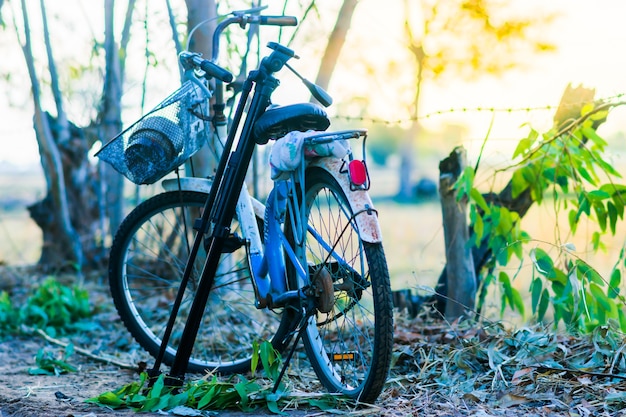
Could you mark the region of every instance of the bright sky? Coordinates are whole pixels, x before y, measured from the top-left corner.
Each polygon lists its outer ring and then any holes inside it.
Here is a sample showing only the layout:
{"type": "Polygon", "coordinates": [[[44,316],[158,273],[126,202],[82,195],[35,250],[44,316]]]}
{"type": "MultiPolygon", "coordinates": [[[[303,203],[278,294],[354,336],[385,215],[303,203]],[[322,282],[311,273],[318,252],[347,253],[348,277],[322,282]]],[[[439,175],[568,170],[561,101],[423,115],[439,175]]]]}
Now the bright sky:
{"type": "MultiPolygon", "coordinates": [[[[549,4],[549,8],[560,13],[562,17],[556,21],[546,36],[557,44],[559,51],[555,54],[543,56],[532,60],[529,69],[523,72],[516,71],[497,79],[482,79],[470,84],[459,81],[436,87],[430,87],[424,91],[423,114],[441,110],[483,107],[509,108],[555,106],[568,82],[597,88],[596,98],[626,93],[626,55],[623,50],[626,40],[626,3],[622,0],[599,0],[592,3],[587,0],[555,0],[547,2],[534,1],[523,2],[524,6],[534,10],[542,4],[549,4]]],[[[0,83],[0,111],[2,123],[0,127],[0,159],[19,165],[39,163],[38,150],[32,127],[32,105],[28,99],[12,93],[12,108],[4,98],[7,93],[7,83],[0,83]]],[[[402,0],[385,2],[385,10],[380,9],[381,2],[374,0],[362,0],[353,24],[355,28],[380,33],[381,40],[402,25],[397,21],[398,11],[394,12],[394,3],[401,11],[402,0]],[[393,29],[384,26],[393,23],[393,29]]],[[[521,123],[528,122],[540,125],[551,118],[553,111],[545,112],[519,113],[513,117],[497,113],[491,137],[519,138],[522,133],[518,128],[521,123]]],[[[465,115],[456,111],[453,115],[432,117],[432,123],[458,121],[469,125],[472,137],[482,139],[491,122],[491,114],[469,113],[465,115]]],[[[16,71],[25,72],[23,58],[18,48],[8,48],[8,28],[0,39],[0,45],[9,55],[9,60],[16,71]]],[[[606,125],[607,132],[626,131],[626,117],[612,117],[606,125]]],[[[12,85],[10,89],[29,90],[28,83],[12,85]]],[[[301,60],[296,67],[317,69],[317,63],[308,66],[301,60]]],[[[343,74],[342,83],[350,82],[349,74],[343,74]]],[[[363,53],[377,53],[374,49],[363,53]]],[[[310,78],[315,74],[305,74],[310,78]]]]}

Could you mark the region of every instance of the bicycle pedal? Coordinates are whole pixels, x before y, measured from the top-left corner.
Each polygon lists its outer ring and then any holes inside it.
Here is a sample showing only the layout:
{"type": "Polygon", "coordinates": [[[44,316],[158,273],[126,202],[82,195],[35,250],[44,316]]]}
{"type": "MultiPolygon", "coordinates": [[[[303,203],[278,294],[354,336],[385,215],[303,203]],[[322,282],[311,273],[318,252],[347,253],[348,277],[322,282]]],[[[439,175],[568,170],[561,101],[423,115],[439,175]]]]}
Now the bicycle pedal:
{"type": "Polygon", "coordinates": [[[357,355],[356,352],[343,352],[339,353],[333,353],[329,355],[331,362],[336,362],[355,361],[357,355]]]}

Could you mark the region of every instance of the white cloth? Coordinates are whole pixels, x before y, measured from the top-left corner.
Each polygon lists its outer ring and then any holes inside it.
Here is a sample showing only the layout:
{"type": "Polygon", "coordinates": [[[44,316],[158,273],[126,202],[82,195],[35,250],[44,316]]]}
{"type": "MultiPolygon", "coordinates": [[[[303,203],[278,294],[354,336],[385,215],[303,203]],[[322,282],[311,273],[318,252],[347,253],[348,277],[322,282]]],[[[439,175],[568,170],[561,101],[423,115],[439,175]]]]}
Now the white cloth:
{"type": "Polygon", "coordinates": [[[349,153],[350,147],[346,140],[337,140],[326,143],[310,144],[306,142],[306,138],[323,133],[318,131],[309,130],[305,132],[293,131],[281,138],[275,141],[271,150],[270,155],[271,178],[274,180],[285,179],[289,178],[289,174],[297,168],[302,161],[303,155],[306,161],[318,157],[322,157],[333,156],[338,158],[342,158],[349,153]]]}

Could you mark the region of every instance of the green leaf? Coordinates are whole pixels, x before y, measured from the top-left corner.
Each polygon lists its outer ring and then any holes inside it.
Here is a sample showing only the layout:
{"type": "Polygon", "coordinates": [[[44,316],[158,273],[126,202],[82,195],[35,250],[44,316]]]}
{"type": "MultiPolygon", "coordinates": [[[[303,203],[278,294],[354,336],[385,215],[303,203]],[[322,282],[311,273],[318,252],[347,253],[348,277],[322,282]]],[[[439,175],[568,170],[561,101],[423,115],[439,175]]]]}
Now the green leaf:
{"type": "Polygon", "coordinates": [[[575,235],[577,227],[579,218],[577,211],[571,209],[568,213],[568,217],[569,227],[575,235]]]}
{"type": "Polygon", "coordinates": [[[543,177],[552,182],[554,182],[556,178],[556,169],[552,167],[547,167],[549,168],[544,169],[543,173],[543,177]]]}
{"type": "Polygon", "coordinates": [[[240,397],[241,401],[241,407],[247,407],[250,395],[259,391],[261,387],[257,384],[249,381],[244,380],[237,383],[234,387],[238,393],[240,397]]]}
{"type": "Polygon", "coordinates": [[[621,269],[615,268],[611,274],[608,291],[607,294],[609,298],[615,298],[619,295],[621,279],[621,269]]]}
{"type": "MultiPolygon", "coordinates": [[[[537,320],[539,321],[543,320],[544,317],[550,302],[550,297],[548,292],[546,288],[542,292],[539,302],[539,305],[537,311],[537,320]]],[[[556,323],[558,323],[558,320],[555,320],[556,323]]]]}
{"type": "Polygon", "coordinates": [[[605,247],[604,243],[601,240],[601,235],[598,231],[592,233],[592,244],[594,251],[598,251],[600,249],[604,249],[605,247]]]}
{"type": "Polygon", "coordinates": [[[153,398],[160,397],[163,389],[164,387],[164,374],[161,374],[154,383],[150,392],[149,398],[153,398]]]}
{"type": "Polygon", "coordinates": [[[289,415],[280,409],[278,406],[277,402],[274,400],[267,400],[267,406],[270,411],[271,412],[275,414],[282,415],[289,415]]]}
{"type": "Polygon", "coordinates": [[[467,166],[461,174],[458,179],[454,186],[454,188],[458,191],[457,195],[457,199],[461,199],[465,197],[469,197],[471,190],[473,186],[474,176],[475,175],[474,170],[471,166],[467,166]]]}
{"type": "Polygon", "coordinates": [[[598,190],[594,190],[587,193],[587,198],[593,202],[601,200],[610,198],[611,196],[610,194],[600,189],[598,190]]]}
{"type": "Polygon", "coordinates": [[[531,259],[537,271],[548,278],[555,276],[554,267],[553,261],[545,251],[539,248],[534,248],[530,253],[531,259]]]}
{"type": "Polygon", "coordinates": [[[203,409],[205,408],[211,403],[215,396],[217,390],[215,386],[216,385],[212,385],[202,397],[198,404],[197,408],[199,409],[203,409]]]}
{"type": "Polygon", "coordinates": [[[624,215],[624,195],[620,194],[614,194],[612,197],[612,201],[615,206],[615,208],[617,212],[619,218],[623,219],[624,215]]]}
{"type": "Polygon", "coordinates": [[[513,174],[511,179],[512,189],[512,197],[515,198],[517,197],[528,188],[529,182],[524,178],[522,170],[516,170],[513,174]]]}
{"type": "Polygon", "coordinates": [[[582,177],[590,183],[593,184],[595,184],[595,180],[585,168],[581,167],[580,166],[577,170],[577,171],[580,175],[582,177]]]}
{"type": "Polygon", "coordinates": [[[537,311],[538,306],[540,297],[543,289],[542,281],[538,278],[534,278],[531,285],[531,305],[533,313],[536,313],[537,311]]]}
{"type": "Polygon", "coordinates": [[[600,227],[602,232],[606,232],[607,220],[607,212],[604,207],[601,203],[597,204],[594,204],[593,207],[596,214],[596,219],[600,227]]]}
{"type": "Polygon", "coordinates": [[[115,393],[111,392],[107,392],[87,401],[94,402],[114,408],[118,408],[124,404],[124,403],[115,393]]]}
{"type": "Polygon", "coordinates": [[[609,113],[608,110],[602,110],[600,111],[596,111],[592,114],[589,116],[589,120],[595,121],[607,119],[609,113]]]}
{"type": "Polygon", "coordinates": [[[584,116],[590,113],[594,110],[594,104],[592,103],[587,103],[582,106],[580,114],[582,116],[584,116]]]}
{"type": "Polygon", "coordinates": [[[473,232],[474,230],[475,238],[475,245],[479,247],[479,244],[482,239],[484,232],[484,226],[483,217],[478,213],[474,210],[472,214],[474,214],[473,218],[472,227],[473,232]]]}
{"type": "Polygon", "coordinates": [[[595,283],[599,285],[604,285],[604,281],[600,274],[598,273],[596,269],[592,268],[590,265],[585,262],[581,261],[577,261],[576,264],[577,269],[580,271],[581,277],[590,282],[595,283]]]}
{"type": "Polygon", "coordinates": [[[253,341],[253,352],[251,360],[251,373],[253,377],[255,375],[258,364],[259,358],[259,344],[257,340],[253,341]]]}
{"type": "Polygon", "coordinates": [[[609,201],[607,204],[607,210],[609,219],[609,223],[611,231],[611,232],[614,236],[616,232],[616,226],[618,218],[618,213],[617,209],[613,203],[613,202],[609,201]]]}
{"type": "Polygon", "coordinates": [[[594,298],[608,314],[614,307],[614,304],[612,300],[608,298],[600,286],[594,282],[589,284],[589,289],[594,298]]]}
{"type": "Polygon", "coordinates": [[[514,305],[514,309],[518,311],[523,317],[525,312],[525,307],[523,299],[520,293],[517,289],[512,287],[512,304],[514,305]]]}
{"type": "Polygon", "coordinates": [[[616,170],[614,166],[606,161],[602,159],[602,155],[597,155],[599,156],[595,157],[595,161],[603,171],[605,171],[607,175],[613,176],[618,178],[622,178],[622,176],[620,172],[616,170]]]}
{"type": "Polygon", "coordinates": [[[317,399],[310,399],[307,401],[312,407],[316,407],[323,411],[329,411],[335,408],[337,403],[335,399],[333,397],[329,396],[317,399]]]}
{"type": "Polygon", "coordinates": [[[620,325],[620,329],[622,332],[622,333],[626,332],[626,314],[623,309],[624,308],[619,308],[618,311],[618,316],[620,325]]]}
{"type": "Polygon", "coordinates": [[[475,203],[486,213],[484,214],[489,214],[490,210],[490,209],[486,201],[483,196],[477,189],[473,188],[472,188],[470,192],[470,196],[475,203]]]}
{"type": "Polygon", "coordinates": [[[625,193],[626,193],[626,185],[621,184],[607,183],[608,184],[603,184],[599,189],[611,195],[612,196],[616,194],[625,193]]]}
{"type": "Polygon", "coordinates": [[[586,126],[582,126],[581,128],[581,132],[590,140],[600,147],[603,148],[607,146],[607,142],[597,134],[597,132],[591,127],[586,126]]]}
{"type": "Polygon", "coordinates": [[[526,154],[529,150],[531,147],[534,140],[537,136],[537,132],[535,131],[535,135],[534,139],[530,134],[527,138],[520,140],[512,156],[512,159],[515,159],[517,156],[526,154]]]}

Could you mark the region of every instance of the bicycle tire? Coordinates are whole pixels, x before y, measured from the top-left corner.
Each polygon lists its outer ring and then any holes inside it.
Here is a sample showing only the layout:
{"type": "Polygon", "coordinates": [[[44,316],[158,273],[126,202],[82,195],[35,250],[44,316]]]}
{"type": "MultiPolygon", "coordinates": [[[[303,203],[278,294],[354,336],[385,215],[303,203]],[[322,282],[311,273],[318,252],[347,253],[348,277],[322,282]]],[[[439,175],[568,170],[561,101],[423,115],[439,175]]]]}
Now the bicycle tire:
{"type": "MultiPolygon", "coordinates": [[[[307,282],[298,279],[292,267],[288,269],[289,284],[308,289],[309,293],[322,294],[326,291],[314,282],[319,270],[324,268],[332,280],[331,310],[326,314],[318,309],[309,320],[303,335],[303,342],[307,355],[318,378],[324,387],[331,392],[340,393],[361,402],[373,403],[381,393],[389,371],[393,346],[393,309],[389,275],[382,243],[368,243],[361,240],[347,196],[331,174],[320,168],[309,168],[305,175],[304,203],[307,222],[334,250],[343,261],[329,259],[329,248],[319,244],[318,240],[309,231],[304,243],[298,247],[299,257],[308,263],[309,277],[307,282]],[[341,266],[342,261],[350,266],[341,266]]],[[[287,230],[288,239],[293,240],[293,232],[287,230]]],[[[286,221],[286,229],[291,229],[290,221],[286,221]]]]}
{"type": "MultiPolygon", "coordinates": [[[[178,291],[195,233],[192,227],[194,220],[199,217],[208,195],[200,192],[186,191],[170,191],[155,196],[138,205],[122,222],[112,244],[109,263],[109,281],[111,294],[120,317],[136,341],[152,356],[157,356],[173,303],[178,291]]],[[[221,373],[244,373],[249,371],[254,341],[273,340],[282,341],[285,325],[281,326],[281,315],[256,308],[245,244],[237,248],[236,240],[230,246],[231,253],[223,253],[186,372],[215,371],[221,373]]],[[[206,256],[203,244],[198,254],[163,361],[167,365],[172,365],[206,256]]],[[[235,240],[239,224],[233,219],[231,237],[235,240]]]]}

